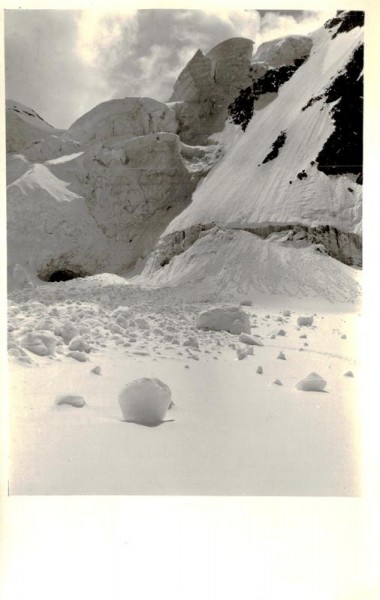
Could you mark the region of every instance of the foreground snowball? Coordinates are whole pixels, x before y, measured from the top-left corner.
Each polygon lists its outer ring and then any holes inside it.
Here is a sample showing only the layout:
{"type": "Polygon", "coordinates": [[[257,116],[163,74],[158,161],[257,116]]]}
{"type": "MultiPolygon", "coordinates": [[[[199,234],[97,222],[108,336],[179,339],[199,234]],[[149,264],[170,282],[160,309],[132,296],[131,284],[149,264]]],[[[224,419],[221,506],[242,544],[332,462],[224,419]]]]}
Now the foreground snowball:
{"type": "Polygon", "coordinates": [[[313,372],[306,377],[300,381],[296,384],[296,388],[303,391],[323,391],[326,386],[327,382],[318,374],[313,372]]]}
{"type": "Polygon", "coordinates": [[[224,307],[222,308],[214,308],[200,313],[197,318],[197,327],[201,329],[209,329],[219,331],[226,331],[233,334],[250,333],[250,328],[249,317],[243,310],[238,307],[224,307]]]}
{"type": "Polygon", "coordinates": [[[164,419],[167,411],[171,404],[171,390],[167,385],[157,378],[141,378],[126,385],[119,395],[118,401],[123,415],[124,420],[150,426],[160,424],[164,419]]]}

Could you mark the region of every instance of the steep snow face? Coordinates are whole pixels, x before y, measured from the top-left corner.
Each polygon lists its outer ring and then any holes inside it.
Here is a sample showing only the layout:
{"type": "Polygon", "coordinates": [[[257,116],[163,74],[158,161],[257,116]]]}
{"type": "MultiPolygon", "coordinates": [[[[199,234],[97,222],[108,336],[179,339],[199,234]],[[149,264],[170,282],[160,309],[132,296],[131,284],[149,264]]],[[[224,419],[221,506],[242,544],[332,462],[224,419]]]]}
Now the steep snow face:
{"type": "Polygon", "coordinates": [[[174,111],[165,104],[149,98],[126,98],[107,101],[100,104],[81,117],[69,128],[64,137],[80,141],[86,144],[100,142],[106,142],[110,140],[123,139],[159,132],[175,133],[177,129],[176,117],[174,111]]]}
{"type": "Polygon", "coordinates": [[[319,97],[344,68],[357,47],[362,43],[362,29],[357,27],[332,39],[331,34],[327,29],[319,30],[313,37],[313,48],[309,58],[280,89],[276,99],[254,115],[246,131],[197,189],[194,195],[192,204],[170,224],[166,234],[184,230],[197,224],[215,223],[230,227],[252,228],[270,225],[300,224],[314,227],[327,225],[340,231],[360,233],[361,221],[361,187],[356,181],[356,176],[349,173],[342,176],[328,176],[317,168],[316,159],[323,146],[334,130],[334,121],[331,114],[331,105],[318,99],[304,111],[311,98],[319,97]],[[270,155],[276,145],[278,152],[276,156],[270,155]]]}
{"type": "Polygon", "coordinates": [[[6,146],[7,152],[18,152],[29,144],[44,137],[51,134],[59,134],[62,130],[56,129],[45,121],[33,110],[16,101],[10,99],[6,101],[6,146]]]}
{"type": "Polygon", "coordinates": [[[262,43],[258,48],[253,58],[253,62],[265,62],[271,66],[277,67],[277,66],[294,64],[298,59],[306,59],[310,54],[313,42],[311,38],[307,36],[293,35],[288,36],[262,43]]]}

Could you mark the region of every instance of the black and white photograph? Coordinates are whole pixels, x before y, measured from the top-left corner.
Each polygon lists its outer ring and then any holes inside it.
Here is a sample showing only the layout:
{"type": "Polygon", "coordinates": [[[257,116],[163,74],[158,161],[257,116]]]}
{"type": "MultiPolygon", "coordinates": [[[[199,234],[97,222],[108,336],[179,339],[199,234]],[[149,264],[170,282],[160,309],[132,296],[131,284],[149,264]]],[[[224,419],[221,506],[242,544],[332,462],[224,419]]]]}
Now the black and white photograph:
{"type": "Polygon", "coordinates": [[[3,120],[0,125],[3,148],[3,353],[0,467],[0,596],[6,600],[164,600],[378,600],[380,593],[380,468],[378,380],[379,301],[379,84],[380,16],[373,0],[333,5],[329,2],[223,3],[127,3],[117,0],[7,2],[0,16],[3,35],[3,120]]]}
{"type": "Polygon", "coordinates": [[[5,10],[4,18],[5,45],[9,426],[8,495],[75,495],[359,497],[361,490],[359,403],[362,249],[364,10],[132,10],[119,11],[43,10],[5,10]]]}

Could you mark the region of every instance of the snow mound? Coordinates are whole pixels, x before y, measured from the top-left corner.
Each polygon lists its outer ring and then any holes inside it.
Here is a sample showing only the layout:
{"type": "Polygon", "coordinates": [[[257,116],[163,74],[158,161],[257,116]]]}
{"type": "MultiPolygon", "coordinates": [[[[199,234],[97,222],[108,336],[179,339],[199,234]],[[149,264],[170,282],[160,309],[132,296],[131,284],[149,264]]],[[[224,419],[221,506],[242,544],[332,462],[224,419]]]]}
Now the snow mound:
{"type": "Polygon", "coordinates": [[[301,380],[296,384],[296,388],[303,391],[317,391],[315,392],[323,391],[327,384],[327,383],[318,373],[312,372],[308,376],[301,380]]]}
{"type": "Polygon", "coordinates": [[[74,395],[68,394],[66,395],[59,395],[56,399],[56,405],[69,405],[78,408],[84,407],[86,403],[84,397],[79,395],[74,395]]]}
{"type": "Polygon", "coordinates": [[[360,284],[356,281],[357,273],[354,269],[316,251],[314,247],[296,248],[265,239],[246,231],[225,230],[214,228],[204,232],[188,249],[174,257],[164,267],[152,272],[152,264],[148,262],[140,280],[144,285],[177,287],[184,295],[188,295],[190,289],[194,297],[202,298],[217,295],[229,302],[240,302],[242,295],[252,295],[259,301],[268,294],[297,298],[317,297],[332,302],[343,302],[356,303],[360,297],[360,284]]]}
{"type": "Polygon", "coordinates": [[[196,326],[200,329],[210,329],[216,331],[226,331],[232,334],[250,333],[250,328],[249,317],[243,310],[238,307],[217,307],[200,313],[197,318],[196,326]]]}
{"type": "Polygon", "coordinates": [[[142,378],[129,383],[121,392],[118,399],[122,414],[125,421],[137,423],[142,425],[153,426],[158,425],[164,421],[166,413],[171,404],[171,390],[167,385],[157,378],[142,378]]]}

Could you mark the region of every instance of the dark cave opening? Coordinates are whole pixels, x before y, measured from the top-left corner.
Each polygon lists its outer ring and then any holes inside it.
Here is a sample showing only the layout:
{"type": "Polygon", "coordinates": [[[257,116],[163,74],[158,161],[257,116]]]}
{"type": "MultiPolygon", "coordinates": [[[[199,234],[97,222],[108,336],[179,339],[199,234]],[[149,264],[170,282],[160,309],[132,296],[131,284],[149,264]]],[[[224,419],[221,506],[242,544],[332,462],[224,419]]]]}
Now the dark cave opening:
{"type": "Polygon", "coordinates": [[[60,269],[62,270],[57,270],[46,276],[42,278],[44,281],[53,282],[67,281],[72,279],[84,277],[85,275],[81,273],[76,272],[69,269],[60,269]]]}

